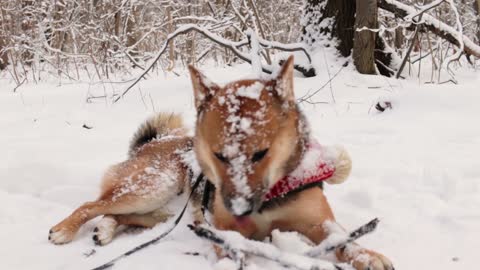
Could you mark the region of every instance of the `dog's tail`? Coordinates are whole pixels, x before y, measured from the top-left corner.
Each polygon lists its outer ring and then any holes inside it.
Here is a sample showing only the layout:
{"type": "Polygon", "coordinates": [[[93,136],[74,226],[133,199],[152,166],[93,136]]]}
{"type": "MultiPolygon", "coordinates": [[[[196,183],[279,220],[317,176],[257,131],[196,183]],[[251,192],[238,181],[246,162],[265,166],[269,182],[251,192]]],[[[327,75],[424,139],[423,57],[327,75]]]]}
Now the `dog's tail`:
{"type": "Polygon", "coordinates": [[[133,156],[138,149],[143,145],[155,139],[170,135],[181,136],[186,136],[187,130],[183,124],[183,120],[180,114],[172,113],[158,113],[145,121],[138,129],[134,135],[131,141],[129,149],[129,157],[133,156]]]}

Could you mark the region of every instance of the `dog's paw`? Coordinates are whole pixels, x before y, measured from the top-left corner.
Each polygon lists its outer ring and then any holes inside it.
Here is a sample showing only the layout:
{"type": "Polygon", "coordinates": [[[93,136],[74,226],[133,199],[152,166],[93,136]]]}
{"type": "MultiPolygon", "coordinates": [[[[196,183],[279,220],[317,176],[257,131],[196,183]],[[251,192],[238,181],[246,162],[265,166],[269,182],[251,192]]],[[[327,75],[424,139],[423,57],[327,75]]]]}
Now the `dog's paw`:
{"type": "Polygon", "coordinates": [[[94,234],[92,238],[96,245],[100,245],[101,246],[105,245],[109,243],[113,240],[118,223],[117,222],[113,217],[107,217],[109,216],[102,218],[95,228],[94,230],[94,234]]]}
{"type": "Polygon", "coordinates": [[[64,244],[68,243],[72,241],[75,235],[75,232],[73,232],[67,228],[60,227],[58,226],[54,226],[49,232],[48,240],[52,243],[55,244],[59,245],[60,244],[64,244]]]}
{"type": "Polygon", "coordinates": [[[393,264],[388,258],[381,254],[370,250],[362,250],[355,258],[352,263],[352,264],[356,270],[394,270],[393,264]]]}

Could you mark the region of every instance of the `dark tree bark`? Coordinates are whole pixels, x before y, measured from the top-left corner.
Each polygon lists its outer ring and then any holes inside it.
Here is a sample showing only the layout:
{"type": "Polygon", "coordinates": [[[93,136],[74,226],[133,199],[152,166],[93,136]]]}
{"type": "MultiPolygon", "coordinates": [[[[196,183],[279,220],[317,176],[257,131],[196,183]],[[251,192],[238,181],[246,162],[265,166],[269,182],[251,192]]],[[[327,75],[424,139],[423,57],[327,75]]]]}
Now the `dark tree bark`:
{"type": "Polygon", "coordinates": [[[376,33],[372,31],[366,30],[358,31],[364,27],[371,29],[374,29],[378,27],[377,4],[376,0],[356,0],[355,32],[354,36],[353,57],[354,64],[358,71],[363,74],[376,74],[375,63],[375,55],[374,57],[375,47],[376,33]]]}
{"type": "Polygon", "coordinates": [[[480,43],[480,0],[477,0],[473,2],[473,7],[476,12],[477,18],[477,42],[480,43]]]}
{"type": "Polygon", "coordinates": [[[7,53],[3,51],[2,51],[5,47],[6,45],[3,39],[4,38],[0,36],[0,70],[1,70],[5,69],[8,64],[8,60],[7,53]]]}
{"type": "Polygon", "coordinates": [[[357,23],[360,27],[365,26],[371,28],[377,28],[377,12],[375,0],[362,1],[344,0],[307,0],[304,9],[304,14],[302,34],[301,40],[308,45],[314,47],[320,44],[326,46],[330,46],[331,40],[335,39],[339,42],[335,45],[341,56],[347,57],[351,55],[353,48],[354,54],[354,63],[360,73],[375,74],[375,66],[382,75],[389,76],[393,74],[392,69],[390,66],[392,58],[391,52],[385,52],[386,46],[384,40],[376,37],[377,33],[370,31],[355,32],[356,12],[359,12],[358,7],[363,13],[363,17],[366,21],[359,21],[357,16],[357,23]],[[368,49],[361,49],[367,45],[368,49]],[[359,43],[355,45],[357,39],[359,43]]]}
{"type": "Polygon", "coordinates": [[[404,40],[403,28],[401,27],[399,27],[395,29],[394,45],[396,49],[400,49],[404,48],[404,40]]]}
{"type": "Polygon", "coordinates": [[[394,75],[395,74],[394,69],[390,66],[392,66],[392,61],[393,57],[392,55],[393,51],[389,51],[387,50],[387,46],[388,46],[385,40],[381,36],[377,34],[376,36],[375,43],[375,49],[374,53],[375,65],[376,66],[379,73],[384,76],[390,77],[394,75]]]}
{"type": "Polygon", "coordinates": [[[320,42],[330,40],[334,38],[338,39],[339,42],[336,47],[342,56],[349,56],[353,47],[353,40],[354,32],[353,30],[355,18],[355,1],[347,0],[307,0],[304,10],[304,18],[305,18],[302,31],[302,41],[309,45],[313,45],[320,42]]]}

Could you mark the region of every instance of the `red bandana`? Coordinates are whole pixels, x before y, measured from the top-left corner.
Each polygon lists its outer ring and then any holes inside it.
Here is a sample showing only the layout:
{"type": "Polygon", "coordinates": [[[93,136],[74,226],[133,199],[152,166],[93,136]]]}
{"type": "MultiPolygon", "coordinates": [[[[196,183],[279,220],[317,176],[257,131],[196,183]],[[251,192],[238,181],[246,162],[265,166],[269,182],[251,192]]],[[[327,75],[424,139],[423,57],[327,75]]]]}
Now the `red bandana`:
{"type": "Polygon", "coordinates": [[[267,194],[265,195],[264,200],[268,201],[278,197],[282,197],[288,193],[309,184],[323,181],[333,176],[335,170],[334,155],[331,155],[324,146],[320,145],[317,141],[311,140],[308,145],[307,149],[298,167],[288,175],[277,181],[267,194]]]}

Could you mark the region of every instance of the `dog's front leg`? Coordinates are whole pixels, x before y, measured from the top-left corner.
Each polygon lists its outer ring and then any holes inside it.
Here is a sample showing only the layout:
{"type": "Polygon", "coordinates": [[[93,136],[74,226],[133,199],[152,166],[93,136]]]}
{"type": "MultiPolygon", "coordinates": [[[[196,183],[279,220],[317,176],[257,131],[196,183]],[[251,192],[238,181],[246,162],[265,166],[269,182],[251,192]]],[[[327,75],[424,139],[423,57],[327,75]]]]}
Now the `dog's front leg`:
{"type": "Polygon", "coordinates": [[[357,270],[395,270],[391,262],[388,258],[381,254],[377,252],[364,248],[360,246],[355,243],[350,243],[343,247],[339,248],[334,252],[336,256],[339,261],[351,263],[357,270]]]}
{"type": "MultiPolygon", "coordinates": [[[[276,223],[276,227],[282,230],[294,230],[305,235],[316,244],[320,244],[324,240],[331,234],[343,229],[336,222],[332,211],[325,196],[320,188],[311,188],[300,193],[291,202],[284,206],[284,212],[282,216],[291,218],[286,218],[276,223]]],[[[394,270],[393,266],[389,259],[381,254],[362,247],[352,242],[344,247],[338,248],[335,252],[336,258],[341,262],[350,263],[358,270],[394,270]]]]}

